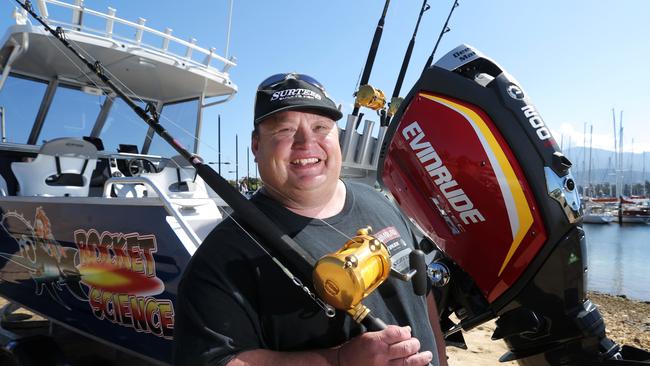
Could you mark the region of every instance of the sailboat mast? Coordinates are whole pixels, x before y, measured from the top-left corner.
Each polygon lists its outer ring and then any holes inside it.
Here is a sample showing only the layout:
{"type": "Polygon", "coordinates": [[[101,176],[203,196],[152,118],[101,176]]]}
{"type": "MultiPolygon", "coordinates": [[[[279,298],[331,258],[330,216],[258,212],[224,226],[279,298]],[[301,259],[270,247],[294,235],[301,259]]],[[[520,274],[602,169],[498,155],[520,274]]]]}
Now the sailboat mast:
{"type": "Polygon", "coordinates": [[[583,196],[587,196],[586,189],[587,183],[585,174],[586,170],[585,160],[586,156],[585,150],[586,148],[586,126],[587,124],[588,123],[584,122],[583,127],[583,136],[582,165],[581,178],[583,186],[583,196]]]}
{"type": "Polygon", "coordinates": [[[646,188],[645,169],[645,154],[646,152],[644,150],[643,155],[643,180],[642,178],[641,183],[643,186],[643,197],[647,197],[648,195],[648,189],[646,188]]]}
{"type": "Polygon", "coordinates": [[[594,133],[594,125],[591,125],[591,127],[589,133],[589,172],[587,175],[587,190],[588,196],[586,197],[590,197],[594,195],[593,189],[591,187],[591,152],[592,144],[594,133]]]}
{"type": "MultiPolygon", "coordinates": [[[[618,167],[618,157],[617,138],[616,117],[614,108],[612,108],[612,116],[614,139],[614,161],[613,163],[615,179],[615,183],[616,195],[618,196],[620,192],[618,190],[618,174],[619,176],[618,167]]],[[[614,196],[613,194],[610,196],[614,196]]]]}
{"type": "Polygon", "coordinates": [[[632,138],[631,145],[631,153],[629,167],[629,177],[632,178],[630,181],[630,196],[634,195],[633,189],[635,184],[633,180],[633,171],[634,151],[634,138],[632,138]]]}
{"type": "Polygon", "coordinates": [[[623,132],[624,130],[622,121],[623,111],[620,111],[619,124],[619,136],[618,163],[617,188],[617,193],[619,196],[623,196],[624,181],[623,170],[623,132]]]}

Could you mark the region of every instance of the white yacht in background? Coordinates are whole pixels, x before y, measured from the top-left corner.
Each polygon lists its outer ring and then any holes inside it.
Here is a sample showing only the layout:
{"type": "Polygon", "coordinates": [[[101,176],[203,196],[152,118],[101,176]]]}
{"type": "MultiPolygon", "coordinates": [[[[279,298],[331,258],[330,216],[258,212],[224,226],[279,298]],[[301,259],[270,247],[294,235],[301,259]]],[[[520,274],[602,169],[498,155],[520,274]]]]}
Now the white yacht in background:
{"type": "Polygon", "coordinates": [[[596,224],[606,224],[611,223],[615,219],[614,215],[603,206],[587,202],[584,210],[583,219],[583,223],[596,224]]]}

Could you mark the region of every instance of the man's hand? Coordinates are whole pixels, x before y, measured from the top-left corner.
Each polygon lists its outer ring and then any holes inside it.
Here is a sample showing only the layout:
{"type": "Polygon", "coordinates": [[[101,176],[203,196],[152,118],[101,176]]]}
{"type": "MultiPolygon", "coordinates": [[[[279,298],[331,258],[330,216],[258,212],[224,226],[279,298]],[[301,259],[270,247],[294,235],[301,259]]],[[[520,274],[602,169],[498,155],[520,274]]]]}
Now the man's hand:
{"type": "Polygon", "coordinates": [[[432,359],[432,355],[431,351],[419,352],[420,344],[419,340],[411,336],[411,330],[410,326],[402,327],[391,325],[381,331],[364,333],[352,339],[340,347],[338,351],[338,360],[339,366],[368,365],[405,366],[427,365],[432,359]]]}

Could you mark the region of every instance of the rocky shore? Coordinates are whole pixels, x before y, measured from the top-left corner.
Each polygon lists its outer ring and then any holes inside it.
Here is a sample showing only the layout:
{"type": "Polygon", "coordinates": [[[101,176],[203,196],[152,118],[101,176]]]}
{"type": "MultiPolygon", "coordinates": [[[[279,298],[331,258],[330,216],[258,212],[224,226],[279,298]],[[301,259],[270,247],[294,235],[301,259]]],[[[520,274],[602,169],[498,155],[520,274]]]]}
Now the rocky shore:
{"type": "MultiPolygon", "coordinates": [[[[588,296],[593,303],[597,305],[606,322],[608,337],[620,344],[625,344],[645,349],[650,349],[650,302],[641,302],[627,299],[622,297],[590,292],[588,296]]],[[[499,363],[498,358],[508,350],[503,341],[492,341],[490,337],[495,327],[493,320],[472,330],[464,335],[469,349],[464,350],[453,347],[447,347],[450,366],[465,365],[498,366],[517,365],[517,362],[499,363]]]]}

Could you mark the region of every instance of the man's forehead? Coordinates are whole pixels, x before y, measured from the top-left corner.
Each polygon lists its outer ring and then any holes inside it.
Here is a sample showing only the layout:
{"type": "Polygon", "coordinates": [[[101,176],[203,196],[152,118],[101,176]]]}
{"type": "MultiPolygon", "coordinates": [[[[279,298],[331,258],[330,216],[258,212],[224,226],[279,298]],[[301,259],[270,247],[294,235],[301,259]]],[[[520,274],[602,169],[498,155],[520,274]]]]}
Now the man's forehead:
{"type": "Polygon", "coordinates": [[[286,111],[280,112],[271,116],[268,120],[261,124],[262,125],[267,122],[274,122],[278,123],[287,122],[298,122],[302,120],[313,121],[320,121],[324,122],[335,123],[331,118],[321,114],[315,111],[306,110],[304,111],[286,111]]]}

